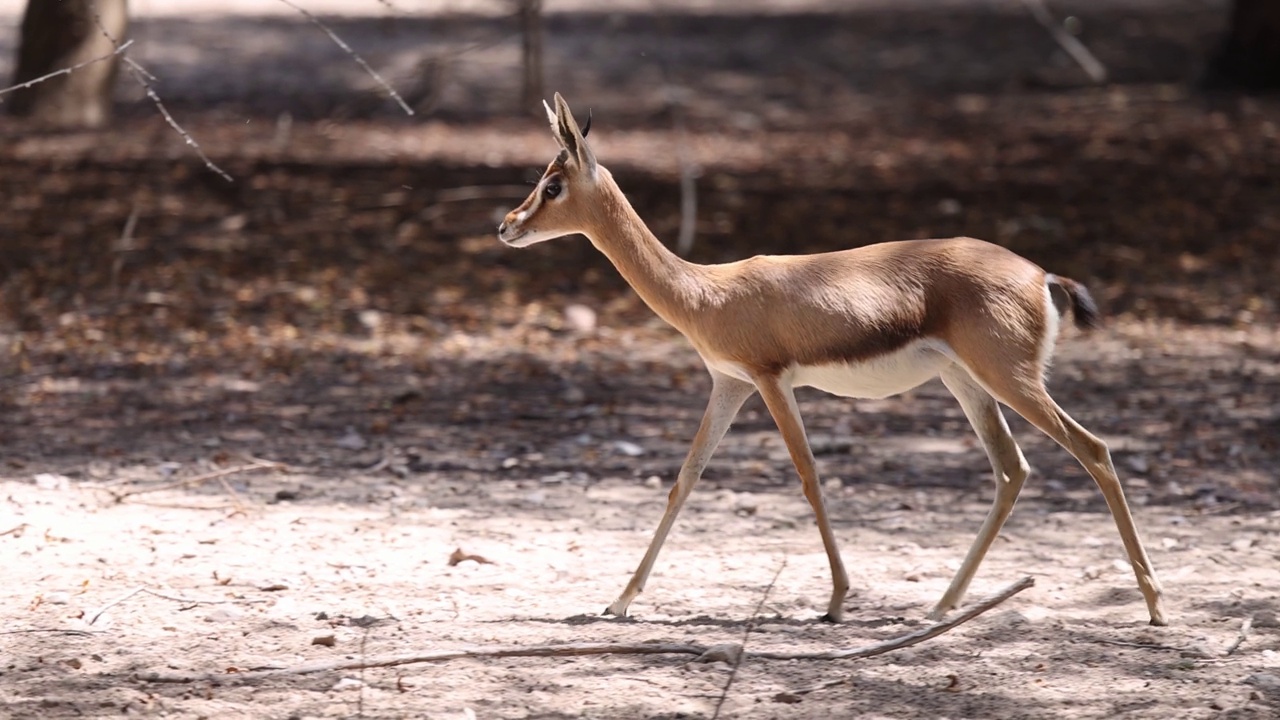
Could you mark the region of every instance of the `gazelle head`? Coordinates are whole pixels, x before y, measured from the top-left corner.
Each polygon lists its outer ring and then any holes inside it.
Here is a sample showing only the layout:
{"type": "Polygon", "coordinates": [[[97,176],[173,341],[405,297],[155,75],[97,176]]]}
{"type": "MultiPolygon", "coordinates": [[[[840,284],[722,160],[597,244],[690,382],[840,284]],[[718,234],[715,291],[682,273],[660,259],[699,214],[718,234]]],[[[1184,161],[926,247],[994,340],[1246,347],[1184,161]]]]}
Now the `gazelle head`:
{"type": "Polygon", "coordinates": [[[554,97],[555,109],[543,102],[553,133],[561,147],[561,152],[549,165],[534,190],[522,204],[507,214],[498,231],[499,239],[512,247],[525,247],[540,242],[584,231],[584,221],[590,215],[582,211],[584,207],[590,207],[592,198],[597,192],[598,167],[593,153],[585,140],[590,128],[590,117],[581,129],[561,95],[557,92],[554,97]]]}

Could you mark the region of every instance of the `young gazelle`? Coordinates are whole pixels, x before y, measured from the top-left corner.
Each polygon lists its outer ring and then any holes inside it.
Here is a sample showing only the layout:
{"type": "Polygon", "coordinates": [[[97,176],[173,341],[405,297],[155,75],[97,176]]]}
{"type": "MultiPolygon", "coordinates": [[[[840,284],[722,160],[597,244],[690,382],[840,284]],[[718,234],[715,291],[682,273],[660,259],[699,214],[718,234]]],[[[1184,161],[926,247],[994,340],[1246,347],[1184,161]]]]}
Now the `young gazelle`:
{"type": "Polygon", "coordinates": [[[1105,443],[1074,422],[1045,391],[1044,378],[1062,316],[1069,310],[1079,327],[1096,321],[1096,309],[1084,286],[1051,274],[1000,246],[969,238],[891,242],[837,252],[797,256],[760,256],[719,266],[688,263],[667,250],[650,232],[585,141],[588,127],[580,129],[560,94],[547,109],[552,130],[562,149],[525,202],[508,214],[497,232],[506,245],[521,247],[579,232],[608,257],[648,306],[687,337],[704,361],[713,379],[710,401],[650,546],[630,582],[605,613],[623,615],[642,589],[679,511],[744,401],[758,391],[782,434],[816,517],[835,585],[824,618],[839,622],[849,583],[827,515],[813,458],[792,389],[808,385],[843,397],[882,398],[908,390],[940,375],[972,424],[994,468],[996,499],[959,571],[929,617],[935,620],[959,604],[982,560],[1011,511],[1029,470],[996,403],[1006,404],[1069,451],[1095,479],[1114,518],[1154,625],[1165,625],[1160,588],[1133,521],[1105,443]]]}

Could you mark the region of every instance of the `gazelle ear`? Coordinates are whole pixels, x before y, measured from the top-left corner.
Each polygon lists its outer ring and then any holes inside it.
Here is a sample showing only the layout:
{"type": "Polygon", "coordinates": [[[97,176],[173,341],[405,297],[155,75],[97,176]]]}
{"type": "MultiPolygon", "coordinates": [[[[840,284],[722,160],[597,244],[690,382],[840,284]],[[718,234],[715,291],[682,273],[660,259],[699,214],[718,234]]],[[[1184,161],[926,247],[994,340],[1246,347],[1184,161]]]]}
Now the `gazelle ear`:
{"type": "Polygon", "coordinates": [[[556,92],[554,96],[555,106],[555,120],[553,128],[561,144],[578,163],[581,169],[594,176],[597,164],[594,154],[586,142],[584,134],[573,117],[568,105],[560,94],[556,92]]]}
{"type": "Polygon", "coordinates": [[[564,150],[560,158],[561,163],[571,157],[575,157],[575,153],[570,149],[572,146],[571,142],[566,141],[560,122],[555,110],[543,99],[543,104],[552,132],[558,143],[564,150]]]}
{"type": "Polygon", "coordinates": [[[543,105],[549,122],[553,130],[558,136],[558,122],[555,110],[543,99],[543,105]]]}

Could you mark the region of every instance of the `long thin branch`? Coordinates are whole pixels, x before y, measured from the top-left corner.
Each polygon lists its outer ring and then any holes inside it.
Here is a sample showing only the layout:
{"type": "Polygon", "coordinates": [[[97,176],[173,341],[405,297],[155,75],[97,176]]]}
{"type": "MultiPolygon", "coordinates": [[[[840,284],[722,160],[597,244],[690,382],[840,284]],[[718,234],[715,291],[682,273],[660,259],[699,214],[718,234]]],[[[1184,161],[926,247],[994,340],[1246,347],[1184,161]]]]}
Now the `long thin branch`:
{"type": "Polygon", "coordinates": [[[69,74],[90,65],[110,59],[120,54],[135,42],[131,39],[119,45],[113,52],[64,68],[55,71],[20,84],[5,88],[0,90],[0,95],[31,87],[35,85],[63,74],[69,74]]]}
{"type": "Polygon", "coordinates": [[[389,94],[410,117],[415,114],[413,110],[385,79],[380,75],[357,53],[331,29],[313,14],[290,0],[279,0],[283,3],[295,9],[329,36],[331,40],[350,56],[389,94]]]}
{"type": "Polygon", "coordinates": [[[1105,83],[1108,76],[1107,68],[1077,39],[1063,28],[1053,18],[1043,0],[1021,0],[1032,15],[1050,34],[1060,47],[1072,57],[1089,76],[1094,83],[1105,83]]]}
{"type": "MultiPolygon", "coordinates": [[[[140,681],[156,683],[186,683],[199,682],[222,683],[242,682],[267,678],[378,667],[391,667],[410,664],[436,662],[467,658],[529,657],[566,657],[619,654],[636,654],[643,655],[666,654],[704,655],[711,648],[695,644],[661,643],[583,643],[527,646],[506,646],[406,654],[364,659],[318,662],[289,667],[243,672],[186,674],[148,673],[137,676],[140,681]]],[[[988,611],[1016,594],[1033,586],[1033,578],[1025,577],[1005,589],[946,620],[907,635],[864,647],[818,653],[744,652],[747,657],[775,660],[829,660],[866,658],[914,645],[944,633],[988,611]]]]}
{"type": "Polygon", "coordinates": [[[151,74],[130,58],[125,57],[124,62],[128,71],[142,87],[168,125],[178,133],[200,158],[208,169],[216,173],[228,182],[234,182],[232,176],[217,165],[209,158],[195,139],[182,127],[178,123],[165,106],[147,78],[151,74]]]}
{"type": "Polygon", "coordinates": [[[830,660],[864,658],[889,652],[914,645],[942,634],[986,612],[1017,594],[1033,586],[1035,580],[1028,575],[998,593],[973,605],[950,618],[909,634],[880,643],[860,648],[814,653],[774,653],[766,652],[750,653],[753,657],[781,660],[830,660]]]}
{"type": "MultiPolygon", "coordinates": [[[[152,87],[151,82],[156,80],[155,76],[126,55],[121,58],[128,72],[143,88],[146,94],[152,101],[165,120],[199,156],[207,168],[220,176],[228,182],[234,182],[232,177],[213,162],[204,152],[197,141],[176,122],[152,87]]],[[[116,47],[117,54],[133,41],[131,40],[123,43],[110,32],[95,9],[93,19],[100,32],[116,47]]]]}

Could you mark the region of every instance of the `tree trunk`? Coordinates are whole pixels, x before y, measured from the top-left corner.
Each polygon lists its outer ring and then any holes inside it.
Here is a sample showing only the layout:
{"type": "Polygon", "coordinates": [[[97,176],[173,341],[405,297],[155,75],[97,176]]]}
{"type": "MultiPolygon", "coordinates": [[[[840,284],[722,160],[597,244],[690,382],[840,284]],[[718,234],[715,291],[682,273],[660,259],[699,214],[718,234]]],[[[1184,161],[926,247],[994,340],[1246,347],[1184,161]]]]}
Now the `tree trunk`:
{"type": "MultiPolygon", "coordinates": [[[[128,24],[127,0],[28,0],[21,28],[21,38],[13,84],[19,84],[112,53],[116,47],[112,40],[123,43],[128,24]]],[[[119,62],[116,56],[55,77],[14,93],[10,110],[15,115],[30,118],[42,124],[57,127],[98,127],[105,123],[110,113],[112,93],[119,62]]]]}
{"type": "Polygon", "coordinates": [[[522,87],[522,113],[532,112],[541,118],[542,114],[541,103],[544,99],[543,90],[543,27],[542,0],[518,0],[522,39],[523,78],[522,87]]]}
{"type": "Polygon", "coordinates": [[[1280,89],[1280,0],[1234,0],[1227,36],[1210,61],[1206,82],[1212,87],[1235,87],[1255,90],[1280,89]]]}

